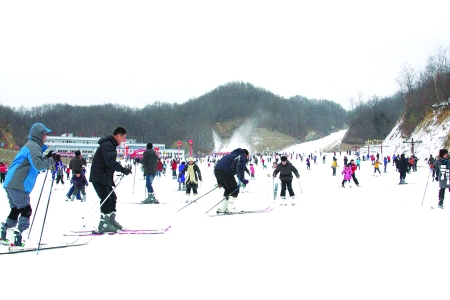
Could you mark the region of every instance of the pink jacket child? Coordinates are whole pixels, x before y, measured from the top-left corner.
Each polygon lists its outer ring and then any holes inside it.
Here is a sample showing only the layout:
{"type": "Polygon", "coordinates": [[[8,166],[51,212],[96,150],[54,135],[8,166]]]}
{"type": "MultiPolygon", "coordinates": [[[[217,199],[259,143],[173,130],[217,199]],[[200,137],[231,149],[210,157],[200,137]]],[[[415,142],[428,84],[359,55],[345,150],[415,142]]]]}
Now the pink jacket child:
{"type": "Polygon", "coordinates": [[[342,187],[346,188],[345,187],[346,180],[347,181],[351,184],[350,180],[351,180],[353,172],[352,173],[351,167],[350,165],[346,165],[343,170],[341,174],[345,175],[344,176],[344,178],[342,182],[342,187]]]}
{"type": "Polygon", "coordinates": [[[253,164],[250,164],[250,170],[251,178],[254,178],[255,170],[253,164]]]}

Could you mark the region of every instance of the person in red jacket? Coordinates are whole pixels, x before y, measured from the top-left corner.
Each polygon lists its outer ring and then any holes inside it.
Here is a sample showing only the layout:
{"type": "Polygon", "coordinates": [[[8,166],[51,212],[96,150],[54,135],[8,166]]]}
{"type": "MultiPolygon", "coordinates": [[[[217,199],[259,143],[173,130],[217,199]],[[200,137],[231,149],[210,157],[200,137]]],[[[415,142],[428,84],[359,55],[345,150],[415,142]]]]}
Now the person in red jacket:
{"type": "Polygon", "coordinates": [[[2,162],[0,162],[0,183],[3,183],[5,181],[5,177],[7,172],[7,166],[2,162]]]}
{"type": "Polygon", "coordinates": [[[163,168],[163,164],[161,160],[162,159],[158,159],[156,166],[156,176],[161,177],[161,175],[163,168]]]}
{"type": "Polygon", "coordinates": [[[350,162],[352,173],[352,178],[357,187],[359,187],[359,183],[355,175],[355,173],[357,169],[357,165],[355,163],[354,159],[351,159],[350,162]]]}
{"type": "Polygon", "coordinates": [[[173,159],[171,164],[172,174],[172,179],[177,179],[177,172],[176,174],[177,166],[177,161],[176,163],[175,159],[173,159]]]}

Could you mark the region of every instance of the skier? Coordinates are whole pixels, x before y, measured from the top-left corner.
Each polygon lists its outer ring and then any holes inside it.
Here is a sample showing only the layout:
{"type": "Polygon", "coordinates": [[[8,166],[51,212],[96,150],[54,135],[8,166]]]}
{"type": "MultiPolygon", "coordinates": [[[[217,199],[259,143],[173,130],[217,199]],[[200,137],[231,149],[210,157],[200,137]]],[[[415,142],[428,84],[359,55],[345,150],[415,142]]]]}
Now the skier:
{"type": "Polygon", "coordinates": [[[436,176],[439,180],[439,198],[438,207],[442,209],[445,195],[445,189],[448,188],[450,192],[449,180],[450,176],[449,177],[450,165],[448,158],[449,156],[447,149],[440,149],[439,152],[439,156],[436,157],[434,164],[436,171],[436,176]]]}
{"type": "Polygon", "coordinates": [[[250,164],[250,169],[251,179],[255,179],[255,175],[254,177],[255,173],[255,169],[253,165],[254,164],[250,164]]]}
{"type": "Polygon", "coordinates": [[[177,179],[176,168],[177,170],[177,161],[176,163],[175,159],[173,159],[171,164],[172,174],[172,179],[177,179]]]}
{"type": "Polygon", "coordinates": [[[29,219],[32,213],[32,209],[30,205],[30,195],[35,185],[37,177],[40,171],[51,168],[55,165],[55,161],[52,157],[53,151],[49,151],[47,155],[43,157],[43,153],[48,147],[45,143],[48,135],[51,131],[41,123],[36,123],[32,125],[29,134],[29,139],[18,153],[13,161],[7,174],[3,186],[5,189],[10,206],[10,212],[5,222],[1,224],[1,240],[6,242],[7,228],[14,228],[14,246],[22,246],[22,232],[29,228],[29,219]]]}
{"type": "Polygon", "coordinates": [[[116,148],[123,142],[125,141],[127,133],[125,129],[121,127],[119,127],[114,130],[113,134],[99,139],[98,143],[99,145],[93,157],[89,179],[102,203],[100,208],[101,212],[101,216],[98,228],[98,232],[115,232],[122,229],[122,226],[115,220],[116,216],[116,205],[117,197],[113,189],[114,183],[114,172],[117,171],[127,175],[132,174],[131,169],[125,168],[117,161],[117,152],[116,148]]]}
{"type": "Polygon", "coordinates": [[[352,158],[350,161],[350,164],[352,172],[352,178],[357,187],[359,187],[359,183],[357,179],[355,174],[357,167],[357,165],[356,165],[354,160],[352,158]]]}
{"type": "Polygon", "coordinates": [[[344,177],[342,183],[342,187],[345,188],[345,187],[347,180],[351,188],[351,184],[350,180],[352,177],[352,168],[350,164],[346,164],[348,165],[345,165],[343,171],[340,173],[344,175],[344,177]]]}
{"type": "Polygon", "coordinates": [[[79,191],[83,195],[82,198],[81,202],[85,202],[86,200],[86,191],[85,187],[88,186],[88,182],[85,176],[80,170],[76,171],[71,180],[71,182],[75,188],[70,200],[70,201],[74,201],[75,196],[79,191]]]}
{"type": "Polygon", "coordinates": [[[409,164],[407,159],[405,158],[405,154],[401,154],[401,155],[398,159],[396,164],[400,175],[400,180],[399,184],[406,184],[405,180],[406,176],[407,169],[409,164]]]}
{"type": "Polygon", "coordinates": [[[374,170],[373,177],[374,175],[375,177],[377,170],[380,175],[381,177],[381,173],[379,167],[382,163],[378,160],[380,159],[376,159],[375,163],[374,164],[374,170]]]}
{"type": "MultiPolygon", "coordinates": [[[[86,164],[86,161],[79,150],[78,150],[76,151],[75,152],[75,157],[70,160],[69,165],[70,169],[71,169],[73,174],[75,174],[75,172],[79,170],[82,171],[83,166],[87,165],[86,164]]],[[[66,199],[69,200],[70,200],[72,194],[74,189],[74,188],[73,184],[66,195],[66,199]]],[[[81,198],[80,194],[77,194],[77,199],[81,200],[81,198]]]]}
{"type": "Polygon", "coordinates": [[[436,173],[436,168],[434,166],[435,159],[430,153],[430,156],[428,160],[428,163],[430,168],[430,172],[432,172],[432,179],[433,183],[435,181],[436,173]]]}
{"type": "Polygon", "coordinates": [[[247,185],[249,181],[245,179],[245,172],[247,160],[249,159],[249,152],[245,149],[237,148],[227,155],[226,155],[218,161],[214,168],[214,172],[218,186],[224,188],[224,198],[220,205],[217,212],[222,213],[228,212],[231,213],[238,211],[237,204],[237,199],[239,192],[239,187],[234,176],[237,175],[242,184],[247,185]]]}
{"type": "Polygon", "coordinates": [[[159,158],[156,153],[153,149],[153,143],[148,143],[146,147],[148,149],[143,153],[143,157],[140,162],[144,170],[147,190],[149,196],[141,203],[146,204],[159,204],[158,200],[155,199],[154,190],[152,184],[157,172],[156,170],[157,162],[159,158]]]}
{"type": "MultiPolygon", "coordinates": [[[[56,154],[54,157],[55,161],[56,161],[55,168],[54,172],[56,173],[56,185],[58,185],[60,181],[64,187],[64,166],[61,160],[61,158],[60,154],[56,154]]],[[[55,188],[56,190],[56,187],[55,188]]]]}
{"type": "MultiPolygon", "coordinates": [[[[292,174],[293,172],[298,179],[300,176],[297,169],[288,161],[286,156],[282,156],[281,159],[281,163],[277,165],[277,167],[273,173],[273,177],[276,178],[277,174],[280,173],[281,187],[280,198],[283,200],[287,198],[285,197],[286,191],[286,187],[292,200],[296,197],[295,196],[294,192],[292,188],[292,181],[293,177],[292,174]]],[[[280,204],[285,206],[288,204],[286,203],[282,203],[280,204]]],[[[293,202],[292,205],[296,205],[293,202]]]]}
{"type": "Polygon", "coordinates": [[[7,172],[7,166],[2,162],[4,161],[0,162],[0,183],[3,183],[5,181],[5,177],[7,172]]]}
{"type": "Polygon", "coordinates": [[[179,165],[178,174],[178,182],[179,184],[178,191],[185,190],[186,190],[185,179],[185,175],[183,174],[182,173],[185,167],[185,162],[183,162],[179,165]]]}
{"type": "Polygon", "coordinates": [[[182,176],[186,173],[185,177],[186,185],[186,203],[190,203],[190,195],[191,189],[192,187],[194,199],[195,198],[197,197],[198,180],[202,181],[201,171],[200,170],[198,166],[194,161],[193,157],[189,157],[188,159],[188,163],[183,170],[178,176],[182,176]]]}
{"type": "Polygon", "coordinates": [[[337,160],[334,156],[333,158],[332,164],[331,168],[333,169],[333,173],[332,176],[336,176],[336,170],[338,166],[337,164],[337,160]]]}

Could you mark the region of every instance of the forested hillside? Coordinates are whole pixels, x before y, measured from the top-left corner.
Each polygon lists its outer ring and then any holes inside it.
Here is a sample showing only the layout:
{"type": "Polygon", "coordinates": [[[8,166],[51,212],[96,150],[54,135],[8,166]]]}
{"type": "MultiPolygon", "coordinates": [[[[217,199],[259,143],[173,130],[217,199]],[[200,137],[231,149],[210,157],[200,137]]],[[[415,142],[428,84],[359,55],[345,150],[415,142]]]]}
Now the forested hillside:
{"type": "Polygon", "coordinates": [[[156,102],[141,109],[111,104],[87,106],[74,106],[66,104],[46,105],[29,109],[20,108],[16,109],[0,105],[0,122],[7,127],[14,134],[17,144],[21,147],[26,141],[28,132],[31,125],[35,122],[42,122],[52,129],[54,135],[59,135],[69,132],[77,136],[101,136],[110,134],[115,127],[122,126],[128,131],[128,137],[135,139],[139,142],[165,143],[167,147],[176,147],[176,141],[183,141],[187,147],[187,139],[193,139],[197,151],[208,152],[214,149],[214,143],[212,130],[216,123],[245,119],[249,119],[257,127],[275,131],[303,140],[312,132],[319,136],[323,136],[342,128],[347,124],[347,111],[340,105],[328,100],[311,100],[298,96],[288,99],[283,98],[261,88],[257,88],[248,83],[232,82],[217,88],[196,99],[192,99],[182,104],[172,104],[156,102]]]}
{"type": "Polygon", "coordinates": [[[363,145],[365,141],[375,139],[380,140],[384,140],[399,120],[399,128],[402,136],[408,137],[423,118],[426,111],[434,104],[450,101],[450,47],[437,49],[435,54],[429,57],[425,69],[421,71],[415,69],[408,65],[404,65],[401,69],[398,76],[397,81],[399,89],[395,95],[381,99],[375,96],[365,101],[363,96],[359,93],[359,98],[356,102],[356,107],[349,112],[351,125],[341,144],[341,149],[346,150],[350,149],[354,146],[363,145]]]}

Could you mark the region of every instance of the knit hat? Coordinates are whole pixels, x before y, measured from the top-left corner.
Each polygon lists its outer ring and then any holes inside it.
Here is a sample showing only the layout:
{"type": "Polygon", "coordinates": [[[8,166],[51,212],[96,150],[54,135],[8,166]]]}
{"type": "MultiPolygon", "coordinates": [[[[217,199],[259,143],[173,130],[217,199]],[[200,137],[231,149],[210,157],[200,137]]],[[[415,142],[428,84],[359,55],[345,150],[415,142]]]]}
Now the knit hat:
{"type": "Polygon", "coordinates": [[[442,157],[446,154],[448,154],[448,150],[446,149],[440,149],[439,152],[439,156],[442,157]]]}
{"type": "Polygon", "coordinates": [[[188,159],[188,163],[189,162],[193,161],[192,162],[194,161],[193,157],[188,157],[187,161],[188,159]]]}

